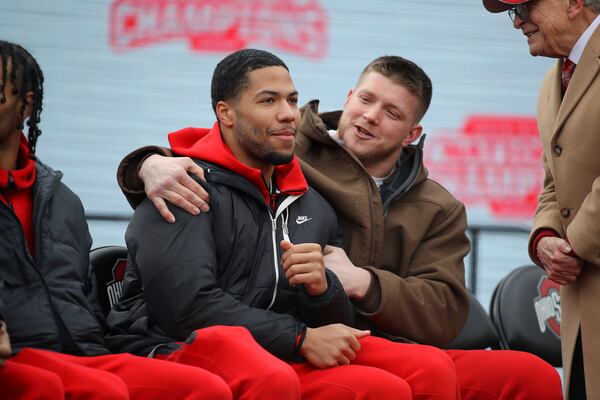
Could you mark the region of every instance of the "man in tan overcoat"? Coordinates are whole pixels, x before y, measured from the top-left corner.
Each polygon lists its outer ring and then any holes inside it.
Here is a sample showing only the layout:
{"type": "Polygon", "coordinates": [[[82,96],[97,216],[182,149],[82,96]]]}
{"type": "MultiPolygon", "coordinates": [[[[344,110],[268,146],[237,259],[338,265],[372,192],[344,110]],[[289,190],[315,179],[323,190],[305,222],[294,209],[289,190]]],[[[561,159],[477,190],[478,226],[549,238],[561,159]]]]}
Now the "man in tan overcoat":
{"type": "Polygon", "coordinates": [[[526,37],[531,55],[558,58],[557,63],[549,70],[542,83],[537,109],[538,123],[543,148],[544,186],[540,196],[529,244],[529,252],[533,261],[545,269],[551,279],[561,284],[562,325],[561,330],[566,395],[571,399],[600,399],[600,291],[600,132],[600,4],[599,0],[483,0],[484,6],[491,12],[508,11],[516,29],[520,29],[526,37]]]}

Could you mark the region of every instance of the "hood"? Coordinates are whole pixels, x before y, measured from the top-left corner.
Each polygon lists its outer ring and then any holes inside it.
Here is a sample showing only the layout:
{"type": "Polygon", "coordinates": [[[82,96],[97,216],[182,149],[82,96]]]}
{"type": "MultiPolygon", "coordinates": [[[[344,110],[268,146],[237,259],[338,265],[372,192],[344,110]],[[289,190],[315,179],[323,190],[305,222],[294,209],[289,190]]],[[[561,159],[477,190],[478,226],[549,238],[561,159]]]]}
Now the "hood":
{"type": "Polygon", "coordinates": [[[17,163],[17,169],[8,171],[9,170],[0,169],[0,188],[6,188],[9,184],[9,175],[12,179],[12,183],[19,189],[27,189],[34,185],[35,179],[35,161],[30,155],[28,146],[28,142],[23,133],[20,138],[17,163]]]}
{"type": "MultiPolygon", "coordinates": [[[[227,145],[223,142],[218,122],[215,122],[212,128],[186,128],[170,133],[168,137],[171,148],[176,154],[193,158],[208,162],[227,169],[243,177],[252,183],[261,193],[267,204],[272,204],[271,194],[262,176],[261,170],[247,166],[238,160],[227,145]]],[[[293,157],[292,161],[286,164],[275,166],[273,177],[276,186],[281,194],[290,195],[297,195],[305,193],[308,188],[306,180],[300,168],[297,158],[293,157]]]]}
{"type": "Polygon", "coordinates": [[[394,174],[384,181],[380,191],[383,203],[383,209],[385,214],[392,201],[408,191],[413,186],[421,183],[426,180],[428,176],[428,172],[423,163],[423,148],[426,135],[423,134],[416,145],[410,145],[404,148],[396,164],[396,170],[394,174]]]}

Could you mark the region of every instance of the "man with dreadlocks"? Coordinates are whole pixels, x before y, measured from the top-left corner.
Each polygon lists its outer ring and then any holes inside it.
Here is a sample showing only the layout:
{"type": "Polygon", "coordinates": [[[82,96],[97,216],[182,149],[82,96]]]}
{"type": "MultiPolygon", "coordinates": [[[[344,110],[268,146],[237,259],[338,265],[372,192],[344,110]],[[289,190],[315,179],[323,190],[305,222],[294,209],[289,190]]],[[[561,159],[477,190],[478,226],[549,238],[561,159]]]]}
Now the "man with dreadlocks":
{"type": "Polygon", "coordinates": [[[91,240],[80,199],[60,182],[62,174],[41,163],[35,156],[35,144],[41,132],[38,126],[42,109],[43,89],[43,75],[35,59],[21,46],[0,40],[0,355],[0,397],[14,399],[52,399],[75,398],[102,399],[231,399],[231,390],[220,377],[199,368],[125,354],[113,355],[104,347],[103,336],[104,321],[95,297],[95,289],[88,261],[91,240]],[[22,132],[26,120],[28,127],[28,140],[22,132]]]}

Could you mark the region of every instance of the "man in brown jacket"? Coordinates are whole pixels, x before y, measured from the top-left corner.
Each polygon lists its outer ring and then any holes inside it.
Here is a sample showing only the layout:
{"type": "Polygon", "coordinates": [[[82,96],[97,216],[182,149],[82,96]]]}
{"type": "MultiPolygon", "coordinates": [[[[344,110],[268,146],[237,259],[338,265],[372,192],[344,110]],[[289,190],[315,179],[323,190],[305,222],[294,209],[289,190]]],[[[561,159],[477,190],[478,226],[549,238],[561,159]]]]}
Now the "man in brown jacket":
{"type": "MultiPolygon", "coordinates": [[[[440,185],[427,177],[428,173],[423,164],[423,139],[416,145],[411,145],[422,133],[421,119],[429,106],[432,91],[431,82],[423,70],[415,64],[400,57],[384,56],[373,61],[362,72],[355,88],[349,92],[343,111],[318,114],[318,101],[309,102],[303,109],[302,121],[296,139],[296,152],[308,181],[333,205],[344,228],[344,248],[325,247],[327,267],[335,272],[357,308],[361,327],[367,327],[376,335],[403,342],[414,342],[442,347],[450,343],[461,330],[468,312],[468,302],[464,284],[463,259],[470,249],[465,232],[467,226],[464,206],[440,185]]],[[[510,351],[471,351],[451,350],[446,352],[453,362],[460,386],[462,399],[479,398],[516,399],[561,398],[560,380],[555,370],[540,359],[529,354],[510,351]]],[[[208,199],[186,172],[201,174],[197,167],[182,158],[146,157],[152,151],[170,154],[166,149],[144,148],[133,153],[121,163],[118,176],[121,186],[134,206],[144,195],[137,167],[143,159],[139,173],[146,183],[146,192],[168,220],[171,216],[163,199],[195,213],[206,211],[208,199]]]]}
{"type": "Polygon", "coordinates": [[[526,37],[531,55],[558,58],[557,62],[548,72],[543,80],[537,106],[538,125],[543,146],[544,186],[540,195],[529,243],[530,258],[547,272],[549,277],[561,285],[561,307],[562,315],[561,332],[563,364],[567,396],[572,399],[600,399],[600,335],[600,223],[600,158],[597,153],[600,148],[600,116],[598,105],[600,98],[600,0],[531,0],[483,0],[484,6],[491,12],[508,11],[515,29],[520,29],[526,37]]]}

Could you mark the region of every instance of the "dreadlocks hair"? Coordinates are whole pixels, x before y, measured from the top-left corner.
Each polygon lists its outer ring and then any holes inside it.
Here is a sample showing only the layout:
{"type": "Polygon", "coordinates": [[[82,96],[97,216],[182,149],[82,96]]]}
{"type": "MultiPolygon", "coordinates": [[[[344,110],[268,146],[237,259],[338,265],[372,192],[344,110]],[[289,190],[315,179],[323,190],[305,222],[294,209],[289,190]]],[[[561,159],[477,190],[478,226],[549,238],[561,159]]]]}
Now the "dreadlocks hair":
{"type": "Polygon", "coordinates": [[[267,51],[255,49],[243,49],[228,55],[218,63],[214,71],[211,84],[211,98],[213,110],[216,112],[216,106],[219,101],[235,100],[244,88],[248,87],[249,81],[247,74],[255,70],[273,66],[279,66],[284,68],[289,71],[287,65],[277,56],[267,51]]]}
{"type": "MultiPolygon", "coordinates": [[[[2,71],[2,82],[0,82],[0,103],[4,104],[6,100],[5,92],[7,79],[9,79],[13,87],[13,94],[19,97],[23,103],[20,113],[23,115],[26,107],[26,96],[28,92],[33,92],[33,97],[32,112],[27,122],[28,127],[28,139],[29,149],[32,157],[35,153],[37,139],[42,133],[38,126],[42,110],[43,92],[43,74],[35,58],[25,49],[20,45],[5,41],[0,40],[0,59],[2,71]],[[12,65],[10,72],[10,76],[7,76],[9,61],[12,65]]],[[[22,123],[18,128],[23,129],[22,123]]]]}

